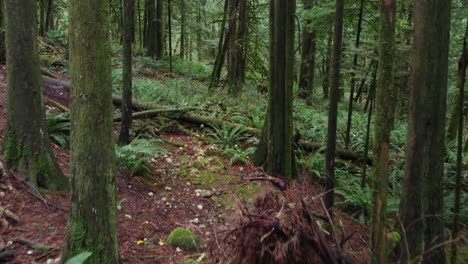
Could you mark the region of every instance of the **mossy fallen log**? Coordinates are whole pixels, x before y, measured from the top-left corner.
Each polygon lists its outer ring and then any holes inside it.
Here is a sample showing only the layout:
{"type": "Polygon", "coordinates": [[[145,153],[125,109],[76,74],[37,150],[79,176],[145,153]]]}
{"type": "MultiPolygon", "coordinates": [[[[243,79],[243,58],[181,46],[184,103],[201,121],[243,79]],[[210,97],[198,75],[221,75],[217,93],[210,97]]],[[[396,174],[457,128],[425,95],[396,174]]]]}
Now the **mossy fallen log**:
{"type": "MultiPolygon", "coordinates": [[[[216,118],[189,113],[188,111],[195,109],[190,108],[185,108],[190,110],[185,111],[182,109],[178,109],[180,114],[171,115],[167,116],[172,119],[188,123],[207,126],[209,125],[218,126],[225,126],[229,128],[238,127],[246,133],[251,134],[256,136],[260,136],[261,132],[259,129],[249,127],[216,118]]],[[[53,99],[65,105],[68,105],[70,91],[70,82],[59,80],[44,76],[43,79],[45,87],[44,91],[45,95],[52,94],[53,99]],[[56,96],[57,91],[54,93],[47,90],[51,87],[54,89],[60,88],[61,89],[60,93],[67,97],[56,100],[56,96]],[[68,101],[65,104],[64,101],[68,101]]],[[[149,102],[134,100],[132,104],[133,109],[137,111],[142,111],[138,118],[148,118],[156,116],[165,111],[173,111],[176,109],[167,109],[167,107],[157,104],[149,102]],[[148,115],[151,110],[154,115],[148,115]]],[[[336,151],[337,157],[343,160],[347,160],[360,163],[364,162],[364,155],[358,152],[346,151],[338,149],[336,151]]],[[[306,152],[315,152],[319,151],[325,147],[323,144],[300,140],[297,145],[306,152]]],[[[122,102],[121,96],[117,95],[112,95],[113,105],[121,106],[122,102]]],[[[372,166],[372,159],[367,159],[366,163],[372,166]]],[[[118,117],[117,120],[115,118],[114,121],[118,121],[118,117]]]]}

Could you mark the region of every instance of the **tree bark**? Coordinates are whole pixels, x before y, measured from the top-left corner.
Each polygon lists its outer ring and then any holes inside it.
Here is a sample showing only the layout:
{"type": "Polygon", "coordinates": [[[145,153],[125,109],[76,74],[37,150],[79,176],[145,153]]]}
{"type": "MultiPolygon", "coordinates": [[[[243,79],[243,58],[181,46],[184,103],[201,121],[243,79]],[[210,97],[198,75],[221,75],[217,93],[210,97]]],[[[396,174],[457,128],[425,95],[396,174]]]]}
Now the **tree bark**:
{"type": "Polygon", "coordinates": [[[331,83],[329,104],[327,140],[326,163],[325,173],[326,179],[326,188],[325,205],[331,216],[333,215],[332,209],[334,202],[334,189],[335,181],[334,177],[335,157],[336,140],[337,120],[337,115],[339,96],[340,74],[340,68],[342,49],[343,20],[344,4],[344,0],[336,0],[336,6],[334,24],[334,35],[333,50],[331,64],[331,72],[330,77],[331,83]]]}
{"type": "MultiPolygon", "coordinates": [[[[303,31],[302,56],[301,61],[299,82],[300,96],[301,98],[305,99],[306,103],[310,105],[312,102],[311,100],[313,92],[314,85],[315,67],[316,47],[315,32],[310,25],[311,21],[305,18],[303,25],[303,31]]],[[[304,3],[304,12],[310,12],[314,4],[314,0],[305,0],[304,3]]]]}
{"type": "Polygon", "coordinates": [[[364,0],[360,0],[360,8],[359,12],[357,30],[355,46],[356,49],[353,60],[353,70],[351,74],[351,84],[349,101],[348,106],[348,113],[347,126],[345,140],[345,148],[348,149],[350,141],[350,135],[352,123],[352,119],[354,96],[355,86],[356,82],[355,71],[357,71],[358,61],[358,50],[360,46],[360,39],[362,28],[362,23],[364,7],[364,0]]]}
{"type": "Polygon", "coordinates": [[[406,152],[405,175],[403,183],[400,213],[403,231],[402,248],[401,263],[420,259],[424,263],[445,263],[444,247],[440,244],[445,241],[444,235],[443,208],[443,195],[445,120],[447,91],[448,53],[450,30],[450,19],[451,1],[427,0],[416,0],[414,11],[414,40],[412,54],[412,66],[410,86],[408,137],[406,152]]]}
{"type": "Polygon", "coordinates": [[[121,127],[118,140],[120,144],[129,144],[131,140],[130,135],[130,130],[132,123],[132,30],[133,24],[134,0],[124,0],[123,17],[123,33],[124,37],[123,46],[123,76],[122,99],[123,102],[121,107],[122,117],[121,127]]]}
{"type": "Polygon", "coordinates": [[[183,59],[184,59],[185,55],[185,49],[186,49],[185,45],[187,37],[186,30],[186,15],[185,0],[180,0],[180,4],[181,20],[180,29],[181,27],[180,38],[180,50],[179,57],[183,59]]]}
{"type": "Polygon", "coordinates": [[[18,172],[35,187],[41,187],[51,189],[68,190],[68,182],[55,161],[51,148],[46,122],[42,91],[42,87],[36,38],[37,12],[36,0],[24,0],[21,5],[14,0],[5,0],[6,26],[7,66],[7,127],[3,145],[3,154],[7,166],[18,172]]]}
{"type": "Polygon", "coordinates": [[[291,179],[297,177],[297,170],[293,145],[292,101],[294,54],[295,12],[296,8],[296,4],[295,0],[290,1],[270,0],[270,84],[268,110],[266,117],[264,132],[262,135],[263,139],[258,147],[256,157],[258,162],[263,161],[264,167],[268,174],[273,176],[284,177],[291,179]],[[266,155],[262,158],[258,153],[263,153],[266,155]],[[266,144],[266,153],[264,150],[266,144]]]}
{"type": "MultiPolygon", "coordinates": [[[[394,66],[395,44],[395,32],[396,0],[382,0],[380,4],[380,33],[378,81],[376,95],[376,104],[375,127],[374,141],[375,145],[375,163],[374,175],[372,227],[371,237],[372,245],[372,263],[377,264],[385,264],[387,261],[387,253],[386,236],[387,232],[385,223],[387,219],[386,208],[386,202],[388,190],[389,157],[390,143],[390,134],[392,130],[397,97],[397,90],[394,84],[394,66]]],[[[350,102],[354,101],[351,95],[350,102]]]]}
{"type": "MultiPolygon", "coordinates": [[[[247,0],[239,0],[237,16],[234,16],[232,37],[230,38],[229,45],[229,63],[228,68],[227,79],[228,87],[230,94],[237,94],[241,92],[244,81],[245,71],[246,50],[247,42],[247,0]]],[[[231,12],[235,12],[236,8],[235,1],[231,1],[231,12]]]]}
{"type": "MultiPolygon", "coordinates": [[[[467,24],[463,44],[462,53],[459,60],[458,67],[458,78],[457,85],[459,90],[457,106],[458,104],[458,112],[457,119],[458,117],[457,146],[457,157],[456,172],[455,193],[452,232],[452,236],[454,239],[458,238],[460,226],[459,225],[459,217],[461,206],[462,171],[463,159],[463,139],[464,119],[463,115],[464,109],[464,99],[465,93],[464,88],[465,86],[466,72],[468,64],[468,50],[467,46],[468,38],[468,21],[467,24]]],[[[457,243],[453,243],[451,250],[451,263],[456,263],[457,255],[457,243]]]]}
{"type": "Polygon", "coordinates": [[[111,54],[109,30],[110,26],[109,13],[109,0],[96,1],[92,0],[71,0],[69,4],[70,16],[70,69],[72,90],[71,95],[72,100],[71,111],[71,166],[72,186],[71,205],[64,245],[61,258],[61,263],[80,253],[87,251],[93,253],[85,263],[120,263],[117,240],[116,219],[116,195],[115,156],[113,126],[112,86],[111,69],[111,54]]]}

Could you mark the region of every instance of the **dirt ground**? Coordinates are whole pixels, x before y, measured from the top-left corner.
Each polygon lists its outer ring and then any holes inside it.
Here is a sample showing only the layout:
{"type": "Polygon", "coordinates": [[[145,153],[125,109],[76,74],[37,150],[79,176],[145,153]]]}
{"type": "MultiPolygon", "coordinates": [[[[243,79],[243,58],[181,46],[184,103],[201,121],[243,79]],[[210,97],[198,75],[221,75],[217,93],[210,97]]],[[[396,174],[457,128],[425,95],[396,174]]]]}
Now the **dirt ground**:
{"type": "MultiPolygon", "coordinates": [[[[153,174],[150,179],[137,176],[128,176],[121,172],[117,172],[118,200],[121,208],[118,212],[118,237],[120,252],[123,263],[183,263],[188,259],[203,258],[202,263],[211,263],[215,260],[210,255],[220,254],[223,235],[234,228],[231,219],[237,213],[239,204],[250,200],[264,192],[276,189],[268,182],[246,182],[244,178],[260,171],[251,165],[245,164],[230,166],[228,159],[221,157],[197,136],[187,135],[177,131],[162,131],[161,137],[176,144],[165,144],[170,153],[152,159],[153,174]],[[173,229],[180,226],[188,228],[200,237],[203,246],[198,253],[185,252],[166,244],[166,238],[173,229]],[[212,196],[204,198],[196,194],[197,189],[212,191],[212,196]]],[[[7,263],[46,263],[59,257],[65,232],[70,201],[69,193],[58,192],[43,192],[41,196],[35,195],[29,185],[22,180],[20,175],[8,171],[6,178],[0,176],[0,190],[4,195],[0,199],[0,205],[16,214],[21,220],[17,223],[0,229],[0,244],[13,242],[9,249],[15,251],[15,258],[7,263]],[[22,240],[49,245],[48,249],[34,249],[22,240]]],[[[345,248],[347,254],[357,263],[364,263],[368,260],[367,229],[345,214],[338,212],[337,218],[348,234],[355,233],[345,248]]],[[[3,139],[6,122],[6,102],[5,67],[0,65],[0,139],[3,139]]],[[[307,198],[320,196],[321,188],[311,184],[299,183],[291,185],[289,191],[307,198]]],[[[54,152],[63,171],[69,178],[69,151],[54,145],[54,152]]],[[[313,205],[319,215],[323,212],[323,208],[319,202],[313,205]]],[[[58,89],[55,95],[61,97],[58,89]]]]}

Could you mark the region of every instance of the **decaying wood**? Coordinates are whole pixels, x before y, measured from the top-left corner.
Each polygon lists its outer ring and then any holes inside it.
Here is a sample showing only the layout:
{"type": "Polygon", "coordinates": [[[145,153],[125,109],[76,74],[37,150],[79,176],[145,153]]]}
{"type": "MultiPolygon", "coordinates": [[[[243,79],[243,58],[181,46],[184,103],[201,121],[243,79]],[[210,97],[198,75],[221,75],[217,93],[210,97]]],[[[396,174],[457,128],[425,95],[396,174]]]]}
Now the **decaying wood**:
{"type": "MultiPolygon", "coordinates": [[[[261,136],[261,131],[257,129],[211,117],[194,114],[186,111],[182,114],[169,116],[169,118],[176,120],[193,124],[208,126],[208,125],[221,126],[225,126],[229,128],[239,128],[246,133],[258,136],[261,136]]],[[[61,92],[69,94],[68,95],[67,101],[69,97],[70,82],[51,78],[44,76],[43,81],[46,88],[53,87],[53,89],[62,89],[61,92]]],[[[161,105],[143,101],[134,100],[132,103],[132,107],[137,111],[157,111],[163,109],[167,111],[168,109],[161,105]]],[[[338,158],[355,162],[364,162],[363,154],[357,152],[345,151],[337,149],[336,154],[338,158]]],[[[301,140],[296,144],[306,152],[316,152],[324,148],[323,144],[304,141],[301,140]]],[[[121,106],[122,102],[121,96],[113,95],[112,99],[114,105],[121,106]]],[[[54,98],[50,98],[62,104],[67,105],[67,103],[61,101],[54,98]]],[[[372,160],[367,158],[366,164],[372,165],[372,160]]],[[[48,89],[44,89],[45,95],[48,96],[48,89]]]]}
{"type": "Polygon", "coordinates": [[[14,259],[15,255],[15,251],[13,250],[7,250],[0,252],[0,261],[8,261],[14,259]]]}
{"type": "MultiPolygon", "coordinates": [[[[164,115],[172,115],[176,114],[181,115],[186,113],[186,112],[198,109],[199,108],[189,107],[188,108],[168,109],[156,109],[138,112],[132,114],[132,118],[133,120],[140,119],[145,119],[159,116],[164,115]]],[[[121,115],[114,117],[113,122],[117,122],[121,121],[121,115]]]]}
{"type": "Polygon", "coordinates": [[[13,242],[27,247],[34,250],[43,251],[48,251],[56,248],[56,247],[44,244],[27,239],[23,238],[16,238],[12,240],[13,242]]]}
{"type": "Polygon", "coordinates": [[[8,209],[4,208],[5,207],[0,206],[0,215],[4,216],[7,220],[9,222],[15,224],[19,222],[20,220],[20,218],[15,214],[8,209]]]}

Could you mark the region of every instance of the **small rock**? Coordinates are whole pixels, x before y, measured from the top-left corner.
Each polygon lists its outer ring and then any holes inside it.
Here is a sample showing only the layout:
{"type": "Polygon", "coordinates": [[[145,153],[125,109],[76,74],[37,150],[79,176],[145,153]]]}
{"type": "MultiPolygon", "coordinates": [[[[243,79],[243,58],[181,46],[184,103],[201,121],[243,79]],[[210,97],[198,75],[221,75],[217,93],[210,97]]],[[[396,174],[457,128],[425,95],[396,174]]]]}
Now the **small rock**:
{"type": "Polygon", "coordinates": [[[203,206],[201,205],[197,205],[197,207],[199,210],[203,210],[203,206]]]}
{"type": "Polygon", "coordinates": [[[172,191],[172,188],[170,187],[165,187],[165,190],[170,191],[172,191]]]}
{"type": "Polygon", "coordinates": [[[154,158],[152,158],[149,160],[153,163],[156,163],[158,161],[154,158]]]}
{"type": "Polygon", "coordinates": [[[167,201],[167,198],[166,197],[162,197],[161,200],[163,202],[167,201]]]}
{"type": "Polygon", "coordinates": [[[7,247],[11,247],[9,246],[13,245],[13,241],[7,241],[6,246],[7,247]]]}
{"type": "Polygon", "coordinates": [[[170,164],[174,161],[170,158],[166,158],[166,162],[170,164]]]}
{"type": "Polygon", "coordinates": [[[194,218],[196,219],[189,220],[189,223],[195,224],[199,224],[200,223],[199,218],[194,218]]]}
{"type": "Polygon", "coordinates": [[[149,191],[148,196],[153,197],[154,195],[154,193],[153,192],[150,192],[149,191]]]}
{"type": "Polygon", "coordinates": [[[1,191],[3,192],[0,192],[0,198],[6,197],[5,196],[5,192],[1,191]]]}
{"type": "Polygon", "coordinates": [[[34,252],[31,250],[27,251],[28,256],[29,255],[32,255],[34,252]]]}
{"type": "Polygon", "coordinates": [[[200,196],[204,198],[210,198],[212,196],[212,192],[208,190],[203,190],[200,192],[200,196]]]}
{"type": "Polygon", "coordinates": [[[181,250],[178,246],[176,249],[177,254],[178,253],[182,252],[182,248],[181,250]]]}
{"type": "Polygon", "coordinates": [[[290,209],[294,209],[295,207],[295,203],[288,203],[288,205],[290,209]]]}
{"type": "Polygon", "coordinates": [[[131,215],[125,214],[124,217],[129,220],[133,219],[132,218],[131,215]]]}

